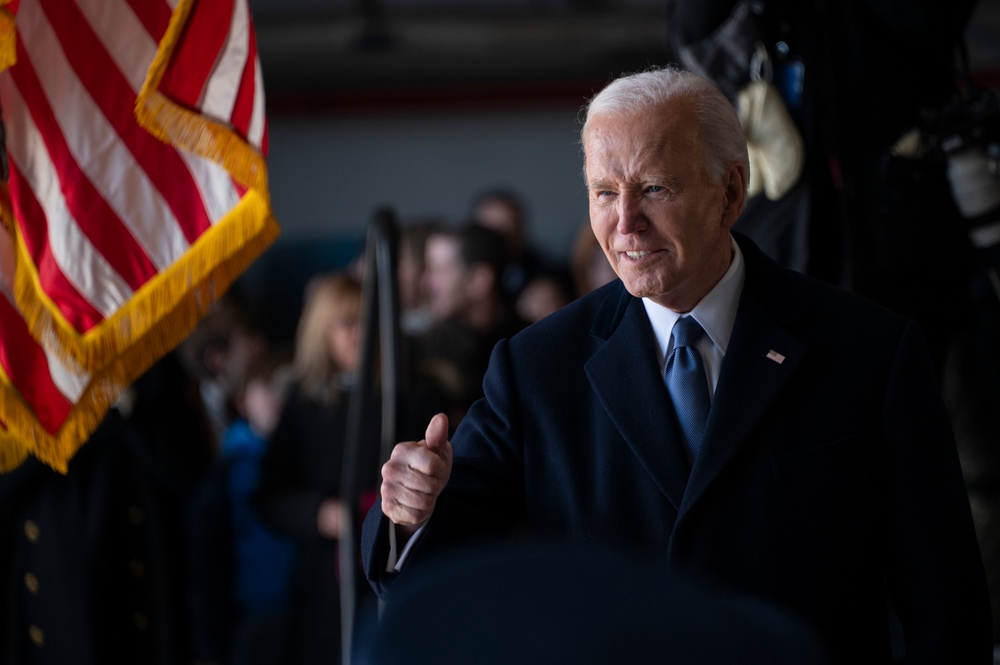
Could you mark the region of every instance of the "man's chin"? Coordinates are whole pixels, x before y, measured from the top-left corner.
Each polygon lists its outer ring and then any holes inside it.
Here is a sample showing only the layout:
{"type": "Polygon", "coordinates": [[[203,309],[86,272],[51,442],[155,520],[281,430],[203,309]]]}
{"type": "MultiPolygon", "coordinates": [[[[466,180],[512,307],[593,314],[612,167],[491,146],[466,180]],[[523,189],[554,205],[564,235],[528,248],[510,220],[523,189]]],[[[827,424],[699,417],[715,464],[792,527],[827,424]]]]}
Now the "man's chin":
{"type": "Polygon", "coordinates": [[[633,296],[639,298],[655,297],[662,292],[659,284],[653,285],[641,280],[631,280],[623,276],[622,281],[627,291],[633,296]]]}

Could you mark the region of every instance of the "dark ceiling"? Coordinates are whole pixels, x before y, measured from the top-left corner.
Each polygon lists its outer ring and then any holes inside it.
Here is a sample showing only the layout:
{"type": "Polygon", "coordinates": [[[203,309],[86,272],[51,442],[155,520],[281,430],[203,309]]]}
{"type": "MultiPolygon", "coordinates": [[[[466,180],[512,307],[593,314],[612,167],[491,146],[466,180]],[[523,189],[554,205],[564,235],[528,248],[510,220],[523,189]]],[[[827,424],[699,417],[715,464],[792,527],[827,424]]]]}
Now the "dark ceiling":
{"type": "MultiPolygon", "coordinates": [[[[271,111],[312,109],[355,112],[402,103],[407,107],[454,105],[540,103],[580,99],[615,75],[666,62],[663,0],[470,0],[449,2],[436,0],[250,0],[271,111]]],[[[992,85],[1000,82],[1000,0],[981,0],[967,34],[974,67],[992,85]]]]}
{"type": "Polygon", "coordinates": [[[468,102],[477,99],[578,97],[579,88],[606,81],[609,76],[664,62],[664,32],[661,6],[635,6],[611,9],[569,8],[543,10],[514,7],[501,10],[487,7],[476,10],[411,9],[339,9],[263,12],[255,16],[261,57],[269,98],[283,103],[302,104],[336,101],[345,104],[404,98],[414,103],[446,102],[459,95],[468,102]]]}

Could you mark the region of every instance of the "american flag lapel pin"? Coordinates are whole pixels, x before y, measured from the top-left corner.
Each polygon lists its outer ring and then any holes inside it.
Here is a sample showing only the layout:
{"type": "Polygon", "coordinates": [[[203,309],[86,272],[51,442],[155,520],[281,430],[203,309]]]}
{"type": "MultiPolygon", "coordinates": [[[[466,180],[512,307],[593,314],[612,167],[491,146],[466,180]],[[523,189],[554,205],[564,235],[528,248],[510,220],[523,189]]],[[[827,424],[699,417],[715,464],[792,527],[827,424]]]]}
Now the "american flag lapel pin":
{"type": "Polygon", "coordinates": [[[771,360],[779,364],[783,363],[785,356],[772,349],[767,353],[766,357],[771,360]]]}

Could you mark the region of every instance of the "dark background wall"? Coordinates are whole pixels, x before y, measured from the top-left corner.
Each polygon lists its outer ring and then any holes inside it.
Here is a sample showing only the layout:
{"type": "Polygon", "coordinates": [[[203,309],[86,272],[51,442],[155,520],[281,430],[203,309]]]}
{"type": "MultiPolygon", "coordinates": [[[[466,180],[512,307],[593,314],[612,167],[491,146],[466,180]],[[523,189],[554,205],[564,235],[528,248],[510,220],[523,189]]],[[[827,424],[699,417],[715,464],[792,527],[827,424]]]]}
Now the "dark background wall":
{"type": "MultiPolygon", "coordinates": [[[[269,173],[274,209],[283,230],[282,237],[244,279],[268,302],[277,299],[277,315],[289,328],[297,315],[299,289],[313,272],[342,264],[355,254],[374,209],[388,205],[403,219],[432,215],[456,222],[466,215],[473,195],[487,187],[506,186],[520,193],[527,203],[531,238],[551,256],[565,258],[573,235],[587,214],[578,140],[580,110],[587,98],[616,74],[666,63],[663,0],[359,0],[251,0],[266,88],[270,134],[269,173]]],[[[1000,0],[981,0],[967,34],[974,73],[984,83],[1000,89],[1000,0]]]]}

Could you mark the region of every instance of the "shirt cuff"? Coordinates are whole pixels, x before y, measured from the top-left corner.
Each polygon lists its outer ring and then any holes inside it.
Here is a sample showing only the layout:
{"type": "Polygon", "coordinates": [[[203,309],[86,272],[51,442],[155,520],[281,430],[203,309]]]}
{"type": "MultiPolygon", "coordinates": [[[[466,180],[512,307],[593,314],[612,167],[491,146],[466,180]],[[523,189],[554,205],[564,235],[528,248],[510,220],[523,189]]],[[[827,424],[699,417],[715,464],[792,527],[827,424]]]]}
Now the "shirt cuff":
{"type": "Polygon", "coordinates": [[[418,539],[426,527],[426,523],[417,529],[407,542],[401,553],[398,553],[396,531],[396,525],[390,522],[389,527],[389,554],[386,569],[387,572],[399,572],[402,568],[414,544],[418,539]]]}

